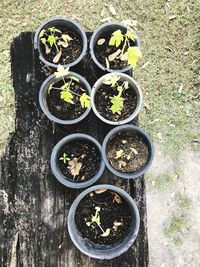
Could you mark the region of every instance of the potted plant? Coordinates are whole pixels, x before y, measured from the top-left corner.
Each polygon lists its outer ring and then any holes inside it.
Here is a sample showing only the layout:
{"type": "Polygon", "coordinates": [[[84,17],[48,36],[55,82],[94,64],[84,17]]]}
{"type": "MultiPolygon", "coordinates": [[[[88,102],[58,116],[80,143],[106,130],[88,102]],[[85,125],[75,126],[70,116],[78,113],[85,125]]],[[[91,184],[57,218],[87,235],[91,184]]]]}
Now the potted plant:
{"type": "Polygon", "coordinates": [[[119,125],[127,123],[134,119],[138,114],[142,105],[142,92],[139,86],[135,80],[128,75],[123,73],[109,73],[104,75],[98,79],[92,88],[91,97],[91,105],[94,112],[96,116],[106,123],[113,125],[119,125]]]}
{"type": "Polygon", "coordinates": [[[123,178],[130,179],[136,178],[144,174],[150,166],[153,160],[154,152],[153,144],[149,135],[140,128],[136,126],[132,125],[121,125],[111,130],[106,136],[103,142],[102,148],[103,158],[106,165],[111,172],[119,177],[123,178]]]}
{"type": "Polygon", "coordinates": [[[80,121],[86,117],[90,110],[90,96],[91,89],[89,83],[80,75],[76,73],[69,71],[69,68],[65,69],[63,66],[59,65],[57,71],[46,79],[43,83],[40,89],[39,96],[39,101],[41,108],[47,117],[51,120],[61,124],[72,124],[76,123],[80,121]]]}
{"type": "Polygon", "coordinates": [[[88,256],[99,259],[111,259],[120,255],[126,251],[133,243],[136,238],[139,229],[140,221],[139,213],[136,205],[132,198],[123,190],[115,186],[103,184],[91,187],[81,193],[74,201],[69,211],[68,218],[68,229],[71,239],[79,250],[88,256]]]}
{"type": "Polygon", "coordinates": [[[54,148],[51,155],[51,168],[53,173],[57,180],[67,187],[76,188],[76,189],[81,188],[87,187],[91,185],[97,181],[103,173],[105,165],[102,158],[101,146],[97,140],[89,135],[77,133],[78,134],[72,134],[65,137],[58,142],[54,148]]]}
{"type": "Polygon", "coordinates": [[[103,70],[103,71],[112,72],[116,71],[121,72],[126,72],[131,69],[135,68],[137,61],[141,56],[140,47],[140,43],[139,39],[133,29],[121,23],[110,22],[102,25],[94,31],[90,41],[90,52],[93,60],[99,68],[103,70]]]}
{"type": "Polygon", "coordinates": [[[34,39],[34,48],[38,50],[40,59],[44,63],[52,67],[57,68],[59,63],[65,67],[70,67],[75,65],[81,61],[85,54],[87,50],[87,38],[85,33],[78,23],[70,19],[62,17],[54,17],[43,22],[39,27],[36,32],[34,39]]]}

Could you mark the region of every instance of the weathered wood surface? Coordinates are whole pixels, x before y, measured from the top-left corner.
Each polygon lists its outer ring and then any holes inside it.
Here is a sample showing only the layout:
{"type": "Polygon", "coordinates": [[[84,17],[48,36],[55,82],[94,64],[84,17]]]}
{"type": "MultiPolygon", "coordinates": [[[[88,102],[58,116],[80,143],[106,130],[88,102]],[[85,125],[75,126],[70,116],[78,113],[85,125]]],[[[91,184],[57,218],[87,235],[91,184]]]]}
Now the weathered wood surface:
{"type": "MultiPolygon", "coordinates": [[[[11,51],[12,74],[14,83],[16,106],[16,126],[15,133],[11,134],[9,138],[5,155],[1,158],[0,167],[0,266],[46,267],[76,267],[80,266],[89,267],[117,267],[134,266],[143,267],[148,266],[148,243],[147,234],[145,181],[143,177],[134,181],[123,180],[115,177],[106,170],[103,176],[97,183],[108,183],[119,186],[131,194],[138,206],[141,218],[140,230],[136,241],[128,251],[119,257],[112,260],[98,260],[85,256],[76,249],[69,237],[67,229],[67,215],[71,204],[80,191],[66,188],[55,179],[50,170],[50,155],[55,144],[63,137],[74,132],[80,132],[87,133],[97,138],[101,143],[109,128],[98,120],[91,111],[89,116],[84,122],[74,126],[66,126],[56,125],[47,119],[40,109],[38,98],[38,93],[45,76],[42,72],[37,53],[33,50],[33,33],[23,33],[12,42],[11,51]]],[[[97,77],[91,60],[88,55],[80,65],[72,70],[84,75],[92,85],[97,77]]]]}

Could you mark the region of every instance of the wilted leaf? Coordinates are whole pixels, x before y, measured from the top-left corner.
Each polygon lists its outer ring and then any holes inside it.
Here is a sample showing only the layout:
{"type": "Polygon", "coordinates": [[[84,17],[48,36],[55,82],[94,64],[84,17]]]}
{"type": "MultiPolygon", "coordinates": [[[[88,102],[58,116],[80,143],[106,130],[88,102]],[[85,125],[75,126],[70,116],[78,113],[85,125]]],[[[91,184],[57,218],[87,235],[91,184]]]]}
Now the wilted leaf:
{"type": "Polygon", "coordinates": [[[60,46],[64,46],[62,47],[66,48],[68,47],[68,43],[63,41],[59,40],[58,45],[60,46]]]}
{"type": "Polygon", "coordinates": [[[100,235],[103,237],[107,237],[110,233],[110,229],[108,227],[105,232],[102,234],[100,235]]]}
{"type": "Polygon", "coordinates": [[[103,189],[96,189],[95,192],[96,194],[100,194],[108,190],[105,188],[101,188],[103,189]]]}
{"type": "Polygon", "coordinates": [[[99,39],[97,43],[97,45],[101,45],[106,41],[103,37],[102,39],[99,39]]]}
{"type": "Polygon", "coordinates": [[[122,224],[122,222],[120,222],[114,221],[113,225],[118,227],[119,226],[123,225],[122,224]]]}
{"type": "Polygon", "coordinates": [[[106,68],[109,69],[110,67],[109,61],[108,60],[106,56],[105,58],[106,64],[106,68]]]}
{"type": "Polygon", "coordinates": [[[113,202],[115,202],[115,200],[118,204],[121,203],[121,199],[117,193],[115,192],[111,192],[114,196],[113,202]]]}
{"type": "Polygon", "coordinates": [[[55,74],[56,78],[58,78],[66,75],[69,74],[69,68],[66,68],[66,69],[61,65],[59,64],[57,69],[57,73],[56,71],[55,74]]]}
{"type": "Polygon", "coordinates": [[[46,44],[45,45],[45,53],[48,54],[51,52],[51,48],[46,44]]]}
{"type": "Polygon", "coordinates": [[[110,4],[109,9],[113,16],[117,15],[116,14],[116,11],[112,4],[110,4]]]}
{"type": "Polygon", "coordinates": [[[60,49],[60,50],[57,54],[53,59],[53,63],[58,63],[58,61],[59,61],[62,54],[62,49],[60,49]]]}
{"type": "Polygon", "coordinates": [[[121,50],[122,49],[118,49],[117,51],[110,55],[109,54],[108,60],[111,62],[112,61],[120,54],[121,50]]]}
{"type": "Polygon", "coordinates": [[[120,169],[122,168],[120,167],[125,167],[126,166],[126,162],[119,160],[118,163],[120,169]]]}
{"type": "Polygon", "coordinates": [[[69,164],[67,165],[71,165],[67,167],[70,169],[71,173],[74,177],[77,175],[79,175],[80,170],[82,166],[82,163],[77,161],[79,160],[76,158],[75,158],[67,163],[69,164]]]}

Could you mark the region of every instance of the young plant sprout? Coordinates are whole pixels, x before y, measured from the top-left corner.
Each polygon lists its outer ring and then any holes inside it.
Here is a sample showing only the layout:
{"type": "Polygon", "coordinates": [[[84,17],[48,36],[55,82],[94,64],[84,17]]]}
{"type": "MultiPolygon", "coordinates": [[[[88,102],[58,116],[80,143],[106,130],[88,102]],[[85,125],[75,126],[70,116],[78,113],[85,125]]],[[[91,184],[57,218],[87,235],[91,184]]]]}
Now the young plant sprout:
{"type": "Polygon", "coordinates": [[[78,159],[77,158],[73,158],[71,161],[70,158],[68,158],[66,153],[63,153],[63,157],[60,157],[59,160],[62,160],[65,165],[68,161],[68,167],[66,167],[70,170],[71,174],[71,176],[72,174],[74,179],[75,177],[75,176],[79,175],[80,170],[82,166],[82,162],[78,162],[78,159]]]}
{"type": "Polygon", "coordinates": [[[111,109],[113,113],[113,114],[117,112],[120,116],[123,108],[124,98],[122,96],[123,91],[129,88],[128,86],[128,82],[126,81],[123,82],[122,85],[119,85],[118,82],[120,78],[120,77],[114,74],[110,74],[103,83],[107,85],[110,85],[113,89],[117,89],[118,93],[119,94],[115,95],[111,98],[111,102],[112,104],[111,109]]]}
{"type": "Polygon", "coordinates": [[[62,77],[64,83],[59,89],[58,87],[54,87],[53,84],[49,87],[49,93],[51,89],[60,90],[60,98],[64,100],[66,102],[71,104],[75,104],[73,101],[73,95],[75,95],[79,97],[79,100],[82,108],[90,108],[90,97],[85,93],[81,94],[83,95],[78,94],[71,90],[71,86],[73,81],[79,82],[79,79],[76,77],[72,76],[68,76],[69,81],[66,81],[64,76],[68,75],[69,73],[69,68],[64,69],[64,67],[60,65],[58,65],[57,72],[55,72],[56,79],[57,78],[62,77]]]}
{"type": "Polygon", "coordinates": [[[60,157],[59,160],[63,160],[63,163],[66,164],[68,160],[69,161],[71,160],[67,157],[66,153],[63,153],[63,157],[60,157]]]}
{"type": "Polygon", "coordinates": [[[117,159],[123,156],[123,155],[126,156],[127,160],[130,160],[133,153],[136,155],[138,155],[138,153],[136,149],[132,147],[129,149],[131,150],[129,154],[128,155],[124,153],[124,152],[121,148],[118,152],[117,150],[116,153],[115,159],[117,159]]]}
{"type": "Polygon", "coordinates": [[[142,56],[139,48],[138,47],[130,46],[130,41],[135,41],[136,37],[132,32],[132,30],[127,31],[126,34],[122,34],[121,30],[116,30],[118,31],[113,32],[111,37],[109,41],[109,45],[119,47],[122,42],[123,44],[123,45],[122,49],[119,49],[114,53],[108,57],[109,62],[110,61],[112,61],[116,58],[118,58],[123,61],[128,61],[128,65],[129,63],[132,67],[134,69],[138,60],[142,56]],[[128,48],[126,52],[125,51],[126,46],[128,46],[128,48]]]}
{"type": "Polygon", "coordinates": [[[100,216],[99,211],[100,213],[101,208],[96,206],[95,209],[96,211],[94,216],[92,216],[91,221],[92,222],[86,222],[86,224],[88,227],[93,223],[95,222],[101,230],[101,231],[104,233],[100,235],[103,237],[107,237],[110,233],[110,228],[107,228],[105,232],[101,226],[100,220],[100,216]]]}
{"type": "Polygon", "coordinates": [[[54,27],[51,27],[46,30],[44,29],[40,32],[39,37],[42,43],[44,44],[45,48],[46,54],[49,54],[50,53],[53,46],[55,46],[57,53],[53,60],[53,63],[57,63],[59,60],[62,54],[62,47],[65,48],[67,48],[69,44],[70,41],[73,40],[70,36],[66,34],[62,34],[62,32],[54,27]],[[59,34],[62,36],[60,37],[59,37],[55,34],[59,34]],[[48,34],[49,33],[51,34],[48,34]]]}

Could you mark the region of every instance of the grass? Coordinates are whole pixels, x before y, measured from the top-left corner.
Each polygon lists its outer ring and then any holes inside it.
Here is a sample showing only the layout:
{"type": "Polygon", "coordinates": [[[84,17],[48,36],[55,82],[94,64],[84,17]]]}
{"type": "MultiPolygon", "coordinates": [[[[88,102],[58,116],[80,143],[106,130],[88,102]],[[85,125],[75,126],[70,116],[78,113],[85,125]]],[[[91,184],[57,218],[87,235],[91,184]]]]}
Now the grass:
{"type": "Polygon", "coordinates": [[[175,199],[178,203],[178,207],[181,209],[185,209],[189,208],[189,205],[190,207],[192,201],[185,195],[180,193],[179,191],[177,194],[176,192],[175,199]]]}
{"type": "Polygon", "coordinates": [[[165,226],[164,232],[167,237],[172,239],[173,243],[177,246],[178,246],[182,245],[183,241],[182,239],[183,235],[183,232],[186,228],[187,218],[185,214],[178,215],[174,215],[173,213],[170,224],[166,227],[165,226]]]}
{"type": "Polygon", "coordinates": [[[42,1],[20,0],[1,0],[0,7],[2,11],[0,17],[0,22],[2,26],[0,30],[1,37],[0,48],[0,64],[5,67],[0,69],[0,153],[3,153],[7,134],[14,130],[14,95],[11,81],[9,51],[11,42],[13,38],[23,31],[35,31],[42,21],[50,17],[57,16],[69,16],[81,24],[86,31],[92,31],[97,27],[102,24],[101,19],[111,17],[111,21],[121,21],[125,19],[131,19],[137,21],[136,31],[140,37],[143,57],[138,64],[133,75],[142,88],[145,103],[147,108],[143,107],[140,116],[140,124],[151,136],[155,142],[162,142],[166,153],[170,153],[173,157],[177,157],[182,149],[187,146],[193,144],[193,147],[199,148],[199,137],[200,130],[198,120],[200,111],[199,96],[199,87],[200,81],[197,76],[199,71],[198,67],[200,31],[198,29],[198,25],[200,10],[200,5],[199,1],[193,0],[189,1],[187,0],[179,1],[171,0],[168,7],[164,1],[160,0],[151,0],[147,1],[137,0],[133,1],[129,0],[125,1],[115,0],[111,1],[85,0],[81,1],[75,0],[64,1],[58,0],[46,0],[42,1]],[[112,3],[118,14],[113,17],[108,7],[112,3]],[[150,64],[145,68],[141,68],[148,60],[150,64]],[[178,91],[182,86],[182,92],[178,91]]]}

